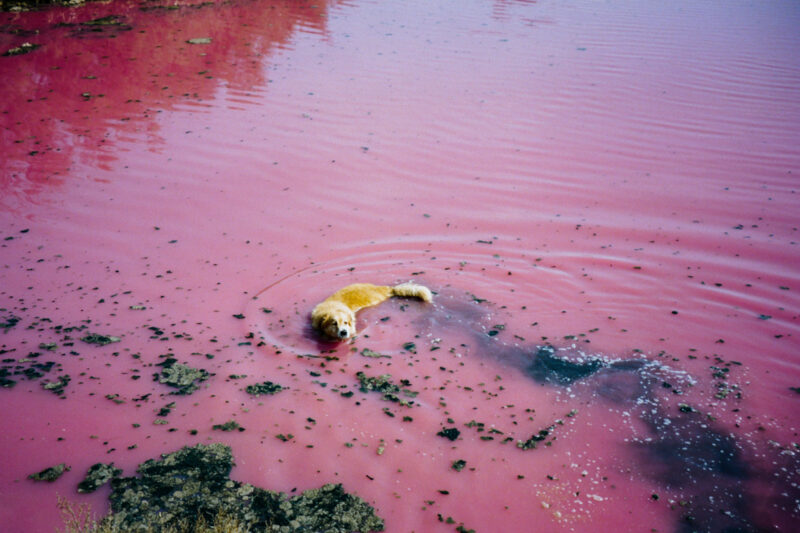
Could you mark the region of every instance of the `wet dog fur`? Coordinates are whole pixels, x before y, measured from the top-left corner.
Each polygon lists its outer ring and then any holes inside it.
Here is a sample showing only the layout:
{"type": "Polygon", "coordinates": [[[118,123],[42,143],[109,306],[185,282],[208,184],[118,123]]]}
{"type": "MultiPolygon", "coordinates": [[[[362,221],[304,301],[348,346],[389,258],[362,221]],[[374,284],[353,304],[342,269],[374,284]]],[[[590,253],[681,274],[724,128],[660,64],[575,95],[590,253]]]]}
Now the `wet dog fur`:
{"type": "Polygon", "coordinates": [[[360,309],[376,305],[392,297],[418,298],[426,302],[432,302],[432,292],[426,287],[412,283],[405,283],[394,286],[381,286],[364,283],[359,283],[347,286],[334,293],[314,308],[311,316],[313,328],[330,339],[343,340],[353,337],[356,333],[356,314],[360,309]]]}

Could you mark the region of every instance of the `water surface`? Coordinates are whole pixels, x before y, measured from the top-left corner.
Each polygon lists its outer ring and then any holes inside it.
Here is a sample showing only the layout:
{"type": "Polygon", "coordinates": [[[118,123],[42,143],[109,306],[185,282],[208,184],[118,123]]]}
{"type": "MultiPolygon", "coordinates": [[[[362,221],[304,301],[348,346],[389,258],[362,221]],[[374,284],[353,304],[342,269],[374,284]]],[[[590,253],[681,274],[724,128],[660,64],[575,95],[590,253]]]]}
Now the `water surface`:
{"type": "Polygon", "coordinates": [[[800,376],[797,174],[800,170],[799,9],[794,2],[449,2],[335,2],[236,2],[212,4],[121,2],[1,16],[0,51],[28,42],[42,45],[28,54],[0,57],[3,86],[0,145],[0,348],[7,373],[35,368],[2,393],[4,430],[1,438],[0,519],[10,531],[47,531],[59,526],[58,496],[107,512],[107,487],[88,497],[74,491],[91,463],[112,461],[130,476],[139,462],[190,444],[221,441],[233,446],[236,480],[287,493],[338,482],[373,505],[389,531],[529,531],[532,523],[549,531],[789,530],[799,517],[797,441],[800,376]],[[397,300],[361,313],[361,335],[352,344],[322,344],[308,329],[308,314],[315,303],[349,282],[393,283],[414,279],[437,292],[434,306],[397,300]],[[191,395],[177,396],[152,377],[167,356],[213,374],[191,395]],[[356,373],[390,376],[416,395],[408,406],[360,390],[356,373]],[[64,461],[72,469],[53,484],[31,482],[27,475],[64,461]],[[268,380],[289,388],[273,396],[251,397],[245,386],[268,380]],[[116,336],[119,342],[99,346],[82,342],[88,333],[116,336]],[[211,429],[231,419],[246,429],[233,433],[211,429]],[[69,375],[63,394],[42,387],[69,375]],[[436,434],[458,428],[456,441],[436,434]],[[386,357],[366,357],[365,347],[386,357]]]}

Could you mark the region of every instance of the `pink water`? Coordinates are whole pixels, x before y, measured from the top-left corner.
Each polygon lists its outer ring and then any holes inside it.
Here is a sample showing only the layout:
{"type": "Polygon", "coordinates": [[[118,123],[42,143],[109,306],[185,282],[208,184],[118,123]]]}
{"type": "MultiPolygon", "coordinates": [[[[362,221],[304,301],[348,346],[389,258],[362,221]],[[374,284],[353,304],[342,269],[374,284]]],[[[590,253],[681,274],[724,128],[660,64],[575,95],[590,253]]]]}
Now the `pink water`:
{"type": "Polygon", "coordinates": [[[137,463],[192,443],[220,441],[233,446],[235,479],[286,493],[337,481],[372,504],[390,532],[486,531],[679,531],[690,514],[697,530],[790,531],[800,516],[798,445],[800,294],[797,175],[800,170],[800,7],[794,2],[388,2],[244,2],[166,9],[155,3],[120,2],[1,16],[0,52],[29,41],[43,46],[28,54],[1,58],[0,320],[21,319],[0,334],[1,359],[55,361],[61,368],[1,392],[2,404],[0,519],[4,531],[51,531],[60,525],[57,496],[90,503],[98,515],[107,512],[108,486],[88,497],[74,492],[89,464],[111,461],[132,476],[137,463]],[[351,344],[321,345],[307,328],[308,313],[317,301],[350,282],[393,283],[412,278],[438,292],[434,306],[395,300],[360,314],[361,336],[351,344]],[[570,359],[647,360],[645,368],[604,370],[569,386],[541,383],[530,377],[536,347],[548,342],[570,359]],[[163,353],[214,373],[192,396],[175,396],[151,378],[163,353]],[[418,394],[409,408],[357,390],[356,372],[407,379],[418,394]],[[27,475],[63,461],[72,469],[53,484],[29,482],[27,475]],[[556,423],[551,445],[523,451],[515,444],[556,423]],[[290,387],[275,396],[245,395],[245,385],[267,380],[290,387]],[[64,373],[72,376],[63,400],[40,385],[64,373]],[[90,32],[78,23],[113,14],[124,24],[90,32]],[[121,342],[99,347],[79,341],[86,331],[118,336],[121,342]],[[233,418],[247,430],[228,434],[210,428],[233,418]],[[456,442],[435,435],[446,426],[462,431],[456,442]],[[160,407],[175,401],[165,424],[155,423],[160,407]],[[365,347],[391,357],[362,357],[365,347]],[[207,36],[211,44],[186,43],[207,36]]]}

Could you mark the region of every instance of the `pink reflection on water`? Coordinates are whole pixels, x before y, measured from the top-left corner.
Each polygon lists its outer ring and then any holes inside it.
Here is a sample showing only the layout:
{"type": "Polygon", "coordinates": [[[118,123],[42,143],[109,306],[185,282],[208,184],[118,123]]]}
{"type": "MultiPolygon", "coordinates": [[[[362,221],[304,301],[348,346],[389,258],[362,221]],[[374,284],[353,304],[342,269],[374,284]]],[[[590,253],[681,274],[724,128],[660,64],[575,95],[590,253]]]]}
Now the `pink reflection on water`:
{"type": "Polygon", "coordinates": [[[112,461],[130,476],[139,462],[193,443],[221,441],[233,446],[235,479],[288,493],[335,481],[372,503],[391,531],[451,531],[460,524],[478,531],[527,531],[533,523],[554,531],[679,530],[687,523],[705,531],[733,527],[785,531],[798,519],[796,437],[798,298],[795,174],[798,170],[797,11],[792,3],[682,6],[658,4],[570,6],[523,2],[479,2],[449,10],[445,4],[246,2],[170,10],[120,3],[3,16],[2,49],[32,40],[44,45],[30,54],[0,58],[0,72],[7,85],[2,120],[0,322],[20,318],[0,335],[3,365],[12,373],[42,360],[61,365],[4,391],[0,520],[12,530],[48,530],[58,525],[57,494],[106,512],[108,487],[89,497],[74,492],[89,464],[112,461]],[[361,335],[351,344],[322,344],[308,329],[308,313],[315,303],[343,285],[358,281],[393,283],[412,278],[437,292],[434,306],[394,300],[359,315],[361,335]],[[213,374],[194,394],[179,397],[153,378],[166,355],[213,374]],[[387,375],[417,393],[408,407],[359,390],[356,374],[387,375]],[[52,485],[26,480],[27,475],[63,461],[73,469],[52,485]],[[269,380],[289,388],[274,396],[250,397],[244,386],[269,380]],[[119,336],[120,342],[97,347],[79,340],[89,332],[119,336]],[[79,23],[115,14],[121,23],[91,32],[79,23]],[[69,374],[63,398],[41,387],[69,374]],[[246,429],[232,434],[211,429],[231,419],[246,429]],[[454,442],[436,434],[446,427],[461,431],[454,442]],[[540,355],[544,344],[556,347],[555,360],[540,355]],[[535,450],[516,447],[538,435],[535,450]],[[365,347],[386,357],[365,357],[365,347]]]}

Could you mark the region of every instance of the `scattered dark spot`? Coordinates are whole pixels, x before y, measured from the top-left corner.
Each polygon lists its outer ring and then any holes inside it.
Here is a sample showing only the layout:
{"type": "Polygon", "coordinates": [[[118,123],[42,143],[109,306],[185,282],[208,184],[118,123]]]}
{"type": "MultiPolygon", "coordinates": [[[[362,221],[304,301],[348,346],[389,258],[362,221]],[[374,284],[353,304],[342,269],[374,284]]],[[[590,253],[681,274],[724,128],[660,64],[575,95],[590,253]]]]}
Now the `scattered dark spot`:
{"type": "Polygon", "coordinates": [[[165,417],[169,415],[176,405],[175,401],[170,403],[166,405],[163,407],[161,407],[157,414],[157,416],[161,417],[165,417]]]}
{"type": "Polygon", "coordinates": [[[454,461],[451,465],[452,469],[453,469],[460,472],[466,465],[466,461],[462,459],[461,459],[454,461]]]}
{"type": "Polygon", "coordinates": [[[535,449],[538,443],[545,441],[555,428],[555,425],[551,425],[544,429],[540,430],[525,441],[517,441],[517,447],[523,450],[535,449]]]}
{"type": "Polygon", "coordinates": [[[455,441],[459,437],[460,433],[459,429],[452,427],[454,428],[444,428],[436,434],[437,435],[448,439],[451,441],[455,441]]]}
{"type": "Polygon", "coordinates": [[[22,318],[12,315],[0,320],[0,328],[6,331],[14,326],[21,321],[22,318]]]}

